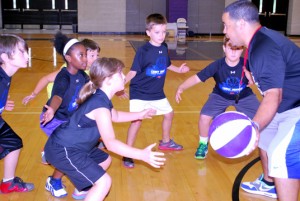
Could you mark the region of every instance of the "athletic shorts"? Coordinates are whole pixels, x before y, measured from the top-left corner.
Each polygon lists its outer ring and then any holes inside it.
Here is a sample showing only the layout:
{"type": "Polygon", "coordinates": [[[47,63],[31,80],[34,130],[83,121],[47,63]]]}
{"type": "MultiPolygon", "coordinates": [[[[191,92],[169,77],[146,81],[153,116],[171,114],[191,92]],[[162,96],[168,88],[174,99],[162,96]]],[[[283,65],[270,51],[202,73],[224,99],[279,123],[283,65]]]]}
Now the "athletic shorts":
{"type": "Polygon", "coordinates": [[[162,115],[167,114],[173,111],[173,110],[167,98],[163,98],[165,99],[155,100],[142,100],[136,99],[130,100],[130,112],[140,112],[144,110],[145,109],[152,108],[156,110],[156,115],[162,115]]]}
{"type": "Polygon", "coordinates": [[[44,149],[46,158],[49,163],[62,172],[67,175],[76,188],[80,191],[89,187],[92,185],[106,173],[106,172],[99,164],[105,161],[109,156],[108,154],[95,146],[91,151],[87,152],[81,150],[76,148],[66,147],[53,142],[50,137],[46,144],[44,149]]]}
{"type": "Polygon", "coordinates": [[[238,103],[235,103],[235,100],[229,100],[217,94],[213,93],[211,93],[208,99],[202,108],[201,112],[199,113],[201,114],[209,116],[214,117],[226,111],[226,109],[230,106],[234,106],[238,112],[241,112],[245,114],[251,119],[253,118],[260,104],[257,98],[254,94],[250,95],[239,100],[238,103]]]}
{"type": "Polygon", "coordinates": [[[22,139],[16,134],[6,122],[0,117],[0,159],[1,159],[5,158],[8,154],[23,147],[22,139]]]}
{"type": "Polygon", "coordinates": [[[277,113],[273,119],[267,127],[260,133],[259,146],[263,150],[267,151],[268,159],[268,164],[269,176],[280,178],[289,178],[300,179],[300,115],[300,107],[299,107],[281,113],[277,113]]]}
{"type": "MultiPolygon", "coordinates": [[[[45,125],[40,124],[40,127],[43,131],[48,137],[52,134],[55,129],[63,123],[67,121],[60,120],[55,118],[52,119],[52,120],[45,125]]],[[[42,114],[41,112],[40,118],[40,122],[43,118],[43,116],[44,112],[42,114]]]]}

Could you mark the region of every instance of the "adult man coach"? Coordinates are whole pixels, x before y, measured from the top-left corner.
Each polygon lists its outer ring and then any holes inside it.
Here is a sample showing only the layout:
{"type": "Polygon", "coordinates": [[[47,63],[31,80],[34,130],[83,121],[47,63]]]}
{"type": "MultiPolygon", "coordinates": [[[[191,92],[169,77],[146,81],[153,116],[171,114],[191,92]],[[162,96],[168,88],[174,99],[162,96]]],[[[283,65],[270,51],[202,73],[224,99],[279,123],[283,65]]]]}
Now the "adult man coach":
{"type": "Polygon", "coordinates": [[[225,8],[222,18],[224,25],[224,34],[229,37],[233,45],[242,46],[247,47],[248,51],[245,55],[248,55],[249,65],[254,81],[262,94],[263,98],[256,114],[253,119],[257,127],[259,135],[259,144],[263,173],[256,181],[243,183],[241,187],[247,192],[264,195],[276,198],[278,196],[279,200],[297,201],[300,183],[300,108],[300,48],[280,33],[261,26],[259,22],[259,16],[257,7],[249,1],[243,0],[234,2],[225,8]],[[272,184],[274,178],[276,190],[272,184]]]}

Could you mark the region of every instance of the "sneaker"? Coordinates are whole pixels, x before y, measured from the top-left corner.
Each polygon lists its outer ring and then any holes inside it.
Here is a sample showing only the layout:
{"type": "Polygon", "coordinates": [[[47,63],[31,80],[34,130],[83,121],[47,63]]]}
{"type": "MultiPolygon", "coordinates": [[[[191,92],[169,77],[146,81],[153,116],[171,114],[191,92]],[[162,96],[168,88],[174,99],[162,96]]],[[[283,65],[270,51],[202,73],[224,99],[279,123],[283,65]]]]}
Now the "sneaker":
{"type": "Polygon", "coordinates": [[[270,186],[264,183],[262,180],[264,176],[263,174],[253,182],[244,182],[241,184],[241,188],[245,191],[249,193],[255,194],[262,195],[273,198],[277,198],[277,194],[275,186],[270,186]]]}
{"type": "Polygon", "coordinates": [[[123,157],[122,161],[123,159],[123,165],[127,168],[134,168],[134,162],[132,158],[123,157]]]}
{"type": "Polygon", "coordinates": [[[21,178],[17,177],[14,178],[14,179],[4,182],[2,181],[0,185],[0,191],[3,193],[20,192],[28,192],[33,190],[34,188],[34,184],[30,183],[25,183],[21,178]]]}
{"type": "Polygon", "coordinates": [[[165,141],[164,143],[161,139],[159,143],[158,149],[163,150],[182,150],[183,148],[184,147],[176,143],[171,139],[170,140],[170,141],[165,143],[165,141]]]}
{"type": "Polygon", "coordinates": [[[195,158],[198,159],[205,159],[207,155],[208,151],[208,144],[206,143],[201,143],[203,142],[199,143],[199,145],[195,153],[195,158]]]}
{"type": "Polygon", "coordinates": [[[62,184],[62,183],[61,179],[53,179],[51,176],[47,178],[46,182],[45,189],[51,193],[52,195],[53,196],[59,198],[67,196],[67,193],[63,185],[62,184]]]}
{"type": "Polygon", "coordinates": [[[86,195],[87,195],[88,191],[79,191],[75,188],[72,194],[72,197],[76,200],[81,200],[85,199],[86,195]]]}
{"type": "Polygon", "coordinates": [[[43,151],[42,150],[41,155],[42,161],[41,162],[45,165],[49,165],[49,164],[46,159],[45,156],[45,152],[43,151]]]}

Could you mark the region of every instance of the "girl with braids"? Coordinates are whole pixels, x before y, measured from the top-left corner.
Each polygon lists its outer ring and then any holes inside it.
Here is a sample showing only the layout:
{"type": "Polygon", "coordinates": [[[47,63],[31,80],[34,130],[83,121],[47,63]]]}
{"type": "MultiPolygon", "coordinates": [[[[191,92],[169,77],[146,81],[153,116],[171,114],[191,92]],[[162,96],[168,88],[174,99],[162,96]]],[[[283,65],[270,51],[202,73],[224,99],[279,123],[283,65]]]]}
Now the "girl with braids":
{"type": "MultiPolygon", "coordinates": [[[[66,63],[66,67],[63,67],[57,75],[55,79],[51,96],[44,107],[41,115],[40,116],[40,127],[49,137],[55,129],[62,123],[67,121],[77,108],[76,100],[78,96],[79,92],[83,85],[89,81],[89,76],[84,71],[87,65],[86,47],[76,39],[71,39],[59,32],[55,35],[54,44],[57,52],[62,55],[66,63]]],[[[46,185],[46,190],[50,191],[53,196],[58,197],[63,197],[67,195],[67,193],[64,188],[61,181],[63,174],[59,170],[55,170],[52,176],[48,177],[46,185]]],[[[44,158],[44,154],[42,151],[42,158],[44,158]]]]}
{"type": "Polygon", "coordinates": [[[113,108],[111,100],[115,93],[124,89],[125,77],[122,71],[124,65],[120,60],[113,58],[103,58],[95,60],[90,69],[90,80],[81,90],[77,102],[79,106],[68,122],[63,124],[57,128],[49,138],[45,146],[45,155],[47,159],[52,165],[66,174],[77,189],[81,191],[88,190],[85,200],[103,200],[109,191],[111,184],[111,177],[105,172],[112,160],[110,156],[96,146],[100,137],[102,138],[108,150],[120,155],[141,160],[148,163],[153,167],[158,168],[164,164],[165,158],[161,157],[164,153],[151,151],[156,144],[152,144],[142,150],[131,147],[116,139],[113,127],[112,122],[126,122],[138,119],[150,118],[155,114],[155,110],[149,109],[134,113],[117,111],[113,108]]]}

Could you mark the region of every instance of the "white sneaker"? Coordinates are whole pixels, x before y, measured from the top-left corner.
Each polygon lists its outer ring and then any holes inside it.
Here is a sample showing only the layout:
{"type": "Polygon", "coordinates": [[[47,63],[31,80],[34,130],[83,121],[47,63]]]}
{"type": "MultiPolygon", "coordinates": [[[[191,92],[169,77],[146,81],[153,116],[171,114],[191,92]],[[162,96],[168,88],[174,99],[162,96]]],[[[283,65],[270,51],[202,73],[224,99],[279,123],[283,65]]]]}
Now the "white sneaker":
{"type": "Polygon", "coordinates": [[[79,191],[75,188],[72,194],[72,197],[76,200],[81,200],[85,199],[86,195],[87,195],[88,191],[79,191]]]}
{"type": "Polygon", "coordinates": [[[49,176],[46,181],[45,189],[51,193],[54,197],[61,198],[67,196],[67,193],[63,185],[62,184],[62,183],[61,179],[53,179],[51,178],[53,177],[49,176]]]}

